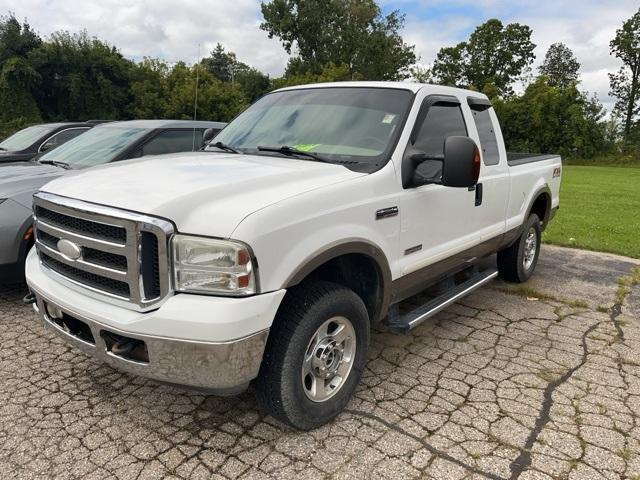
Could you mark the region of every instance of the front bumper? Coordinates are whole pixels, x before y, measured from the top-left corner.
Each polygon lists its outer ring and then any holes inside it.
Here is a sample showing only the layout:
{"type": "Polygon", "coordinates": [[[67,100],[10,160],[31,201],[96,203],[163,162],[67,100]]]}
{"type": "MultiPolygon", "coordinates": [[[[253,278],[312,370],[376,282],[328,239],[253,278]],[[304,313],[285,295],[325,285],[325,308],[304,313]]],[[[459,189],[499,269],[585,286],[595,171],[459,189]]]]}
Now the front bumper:
{"type": "Polygon", "coordinates": [[[26,266],[27,282],[36,299],[34,306],[44,324],[72,345],[117,369],[162,382],[200,389],[216,394],[227,395],[235,394],[245,389],[250,381],[258,374],[270,326],[285,291],[280,291],[252,297],[232,299],[182,294],[171,297],[157,310],[145,313],[135,312],[92,297],[90,291],[84,294],[55,281],[39,262],[35,254],[31,251],[26,266]],[[111,347],[113,337],[123,337],[143,343],[146,354],[146,362],[113,353],[111,347]],[[219,338],[221,331],[226,333],[229,340],[219,338]],[[237,332],[234,338],[230,332],[237,332]],[[57,312],[53,317],[49,312],[57,312]]]}

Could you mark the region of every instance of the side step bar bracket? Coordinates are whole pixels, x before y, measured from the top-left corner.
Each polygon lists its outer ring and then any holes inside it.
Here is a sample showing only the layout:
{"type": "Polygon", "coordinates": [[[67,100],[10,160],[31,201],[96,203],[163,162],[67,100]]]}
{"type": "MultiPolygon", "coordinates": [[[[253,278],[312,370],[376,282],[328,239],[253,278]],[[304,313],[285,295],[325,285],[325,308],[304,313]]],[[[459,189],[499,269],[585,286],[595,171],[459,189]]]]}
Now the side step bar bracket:
{"type": "Polygon", "coordinates": [[[410,311],[401,315],[394,315],[390,314],[385,324],[392,331],[398,333],[406,333],[419,325],[426,320],[492,280],[498,276],[498,269],[489,269],[476,274],[469,279],[410,311]]]}

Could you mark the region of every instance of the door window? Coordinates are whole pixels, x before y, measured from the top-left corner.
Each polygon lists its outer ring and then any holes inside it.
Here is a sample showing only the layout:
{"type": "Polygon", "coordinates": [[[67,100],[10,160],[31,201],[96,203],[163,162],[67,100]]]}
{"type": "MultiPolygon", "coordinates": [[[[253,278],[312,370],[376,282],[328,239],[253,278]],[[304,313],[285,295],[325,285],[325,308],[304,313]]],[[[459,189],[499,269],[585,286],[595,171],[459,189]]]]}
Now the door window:
{"type": "Polygon", "coordinates": [[[202,146],[203,130],[199,129],[191,130],[168,130],[160,133],[153,138],[141,147],[140,152],[140,156],[149,155],[155,155],[180,152],[189,151],[197,150],[202,146]]]}
{"type": "MultiPolygon", "coordinates": [[[[430,107],[419,131],[412,149],[418,152],[423,152],[432,157],[444,158],[444,144],[447,137],[452,136],[467,136],[467,131],[462,112],[459,105],[441,105],[435,104],[430,107]]],[[[418,165],[416,172],[422,179],[431,179],[436,183],[442,175],[442,162],[437,160],[427,160],[418,165]]]]}
{"type": "Polygon", "coordinates": [[[444,143],[446,138],[450,136],[467,136],[467,131],[466,127],[460,106],[456,105],[439,105],[437,104],[430,107],[417,136],[413,149],[421,151],[430,156],[440,156],[444,154],[444,143]]]}
{"type": "Polygon", "coordinates": [[[46,150],[50,150],[61,145],[83,133],[90,129],[88,128],[72,128],[63,130],[49,138],[42,144],[40,148],[42,151],[46,150]]]}

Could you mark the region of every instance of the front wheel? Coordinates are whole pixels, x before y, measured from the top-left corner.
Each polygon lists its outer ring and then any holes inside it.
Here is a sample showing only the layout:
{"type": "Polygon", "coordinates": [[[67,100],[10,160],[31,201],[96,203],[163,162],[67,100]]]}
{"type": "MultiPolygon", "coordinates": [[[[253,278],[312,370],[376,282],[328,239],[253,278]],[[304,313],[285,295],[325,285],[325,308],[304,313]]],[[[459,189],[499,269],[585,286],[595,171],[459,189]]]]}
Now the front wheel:
{"type": "Polygon", "coordinates": [[[348,288],[328,282],[314,282],[309,284],[295,287],[287,293],[270,333],[260,373],[254,383],[258,400],[264,409],[275,418],[294,427],[305,430],[319,427],[338,415],[347,404],[359,382],[360,376],[366,362],[369,337],[369,320],[367,311],[361,298],[348,288]]]}
{"type": "Polygon", "coordinates": [[[509,282],[522,283],[527,281],[534,271],[538,261],[541,241],[541,229],[539,217],[535,214],[531,214],[525,223],[523,231],[521,235],[510,247],[498,252],[497,259],[499,273],[501,278],[509,282]]]}

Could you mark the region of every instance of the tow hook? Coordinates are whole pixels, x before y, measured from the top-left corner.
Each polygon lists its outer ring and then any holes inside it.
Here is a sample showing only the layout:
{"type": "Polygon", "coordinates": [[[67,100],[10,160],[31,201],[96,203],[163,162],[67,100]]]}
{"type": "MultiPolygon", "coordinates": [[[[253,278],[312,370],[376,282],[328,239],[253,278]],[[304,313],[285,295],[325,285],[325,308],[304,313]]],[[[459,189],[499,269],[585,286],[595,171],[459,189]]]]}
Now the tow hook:
{"type": "Polygon", "coordinates": [[[106,343],[107,351],[116,356],[124,359],[144,363],[149,363],[149,358],[147,348],[145,343],[141,340],[120,335],[111,332],[103,331],[100,333],[106,343]]]}
{"type": "Polygon", "coordinates": [[[36,295],[31,292],[28,293],[28,294],[23,297],[22,301],[23,303],[28,305],[33,304],[36,302],[36,295]]]}
{"type": "Polygon", "coordinates": [[[121,356],[128,356],[136,345],[135,341],[131,339],[123,339],[125,340],[120,340],[114,343],[111,348],[111,352],[116,355],[121,356]]]}

